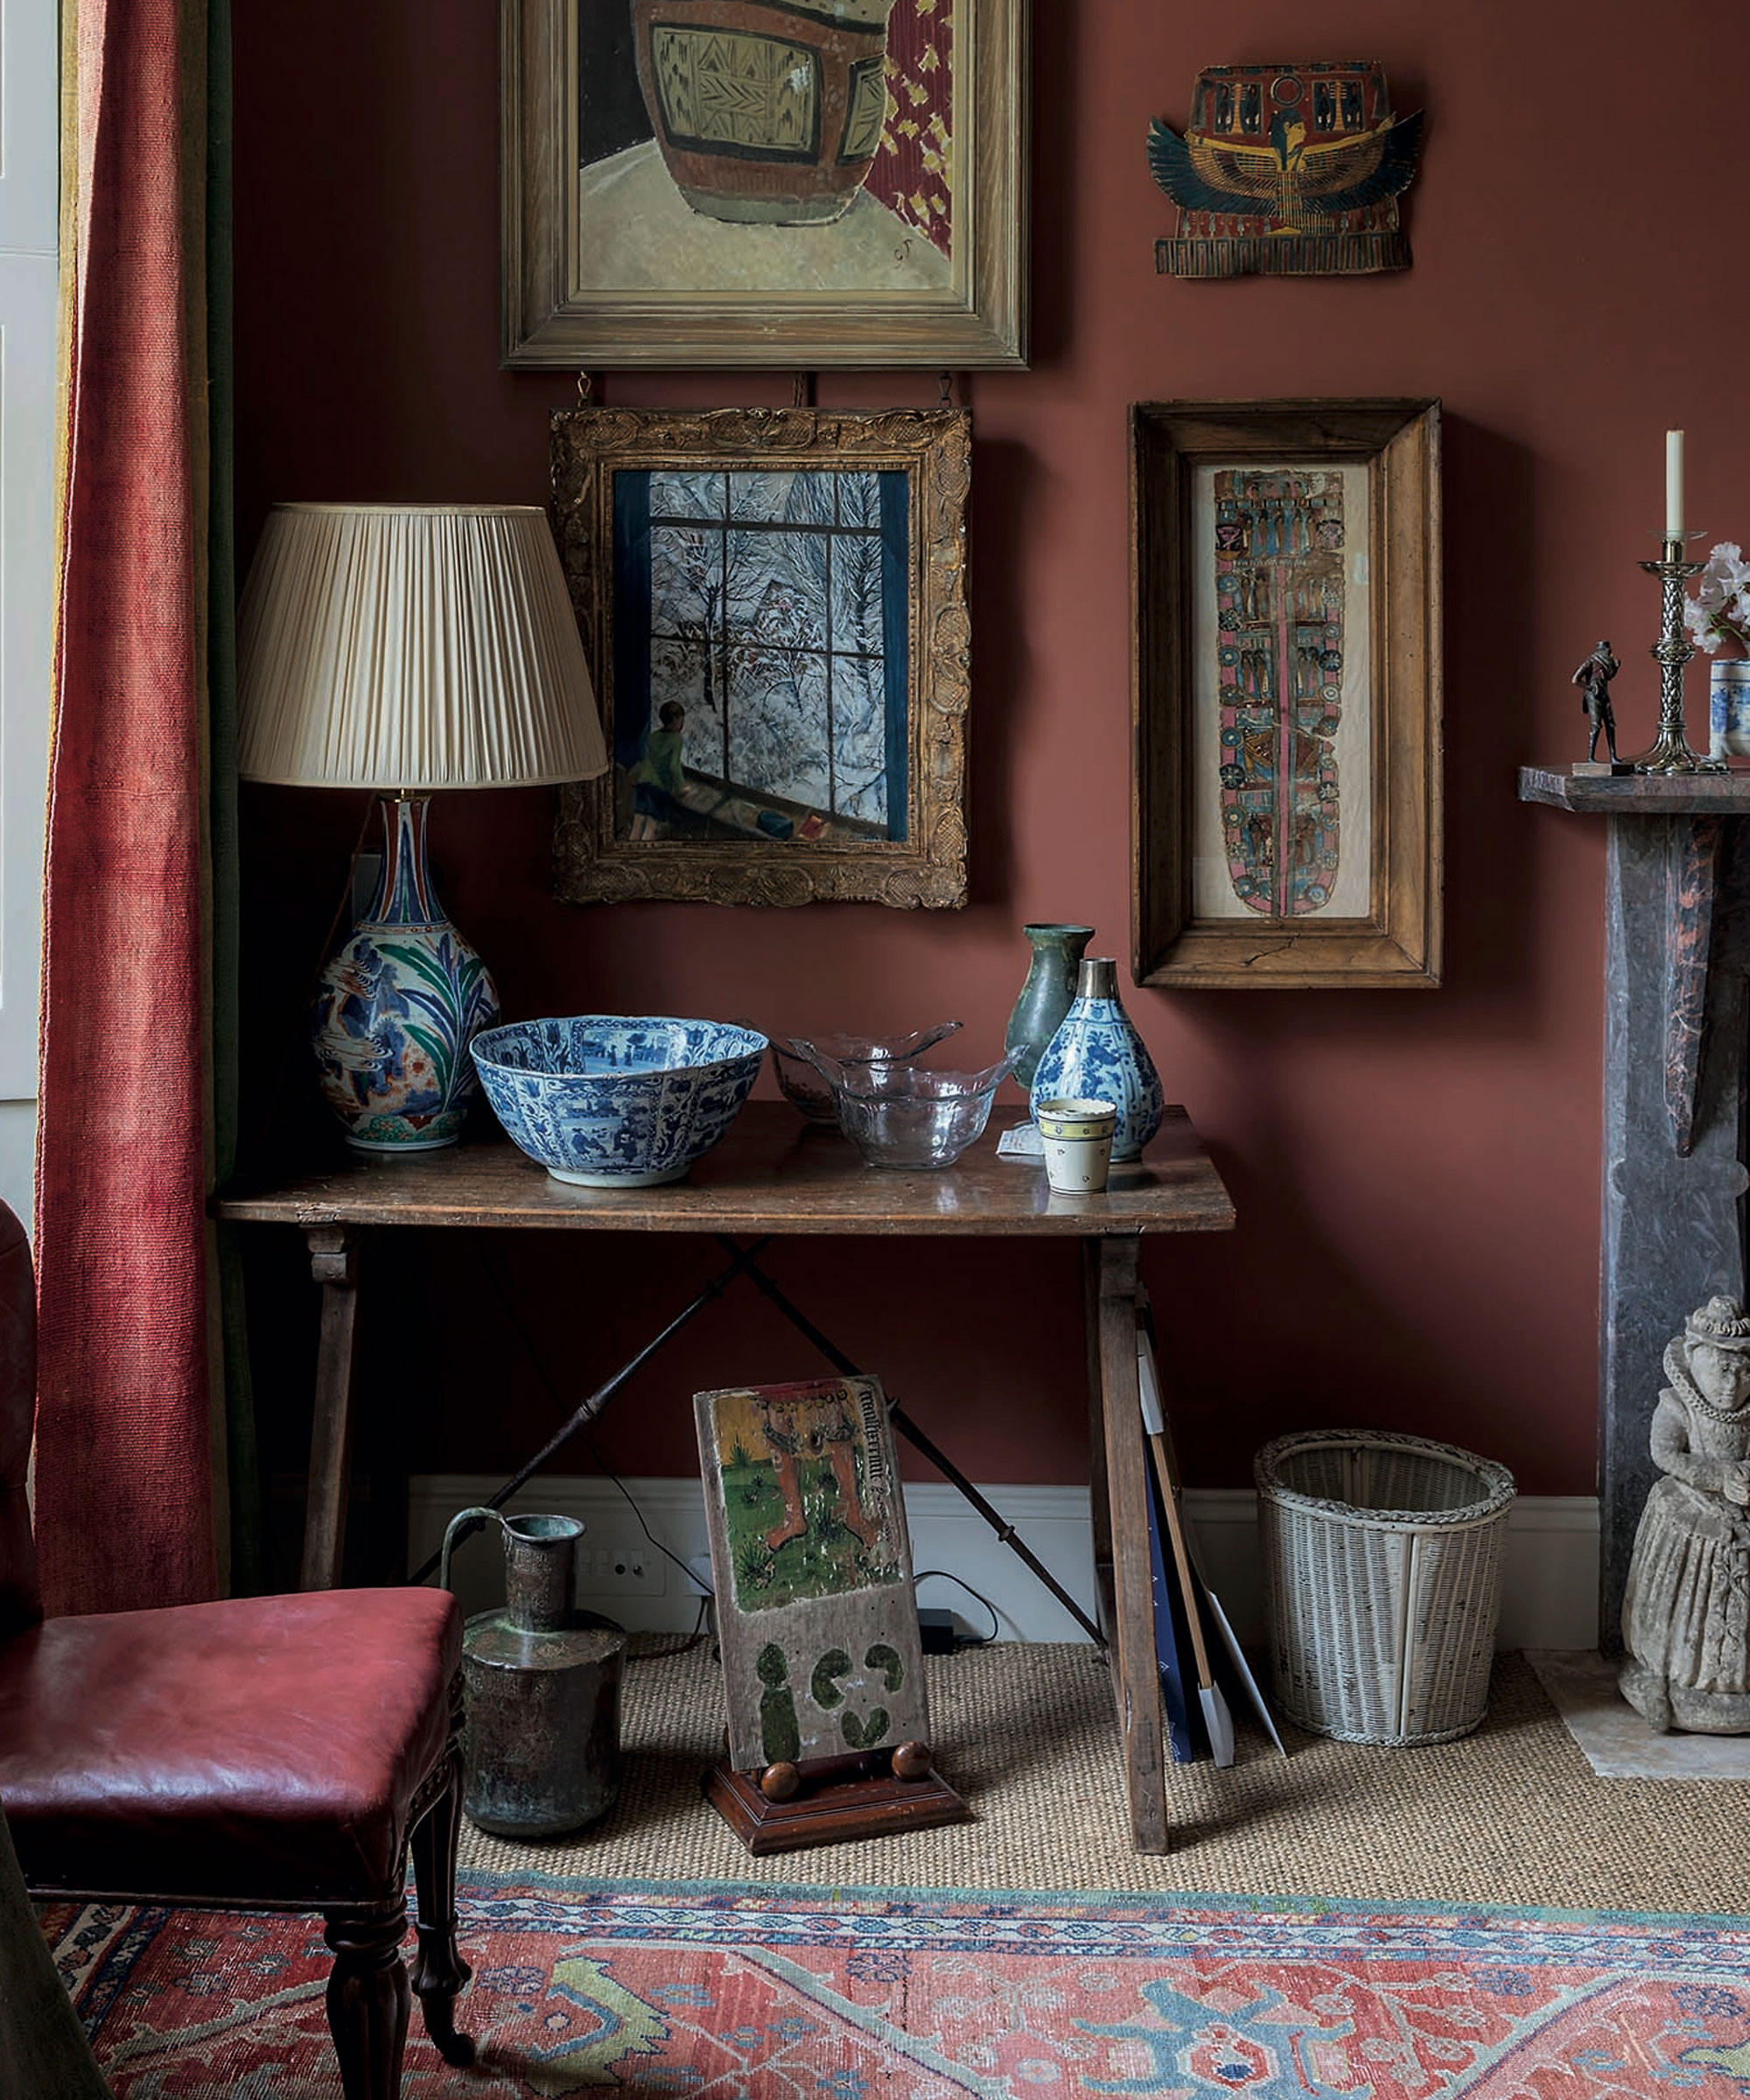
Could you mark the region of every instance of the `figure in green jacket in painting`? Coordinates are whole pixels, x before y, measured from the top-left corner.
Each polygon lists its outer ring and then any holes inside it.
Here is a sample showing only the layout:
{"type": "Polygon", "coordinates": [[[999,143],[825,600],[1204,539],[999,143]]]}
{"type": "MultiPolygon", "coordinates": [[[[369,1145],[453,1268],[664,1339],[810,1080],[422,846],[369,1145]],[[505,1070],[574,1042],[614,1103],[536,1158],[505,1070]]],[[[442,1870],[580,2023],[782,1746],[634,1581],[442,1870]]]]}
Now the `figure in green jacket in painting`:
{"type": "Polygon", "coordinates": [[[647,732],[640,756],[628,774],[634,791],[634,816],[629,835],[633,841],[662,837],[666,825],[682,813],[683,781],[682,750],[685,710],[681,703],[670,699],[660,708],[657,725],[647,732]]]}

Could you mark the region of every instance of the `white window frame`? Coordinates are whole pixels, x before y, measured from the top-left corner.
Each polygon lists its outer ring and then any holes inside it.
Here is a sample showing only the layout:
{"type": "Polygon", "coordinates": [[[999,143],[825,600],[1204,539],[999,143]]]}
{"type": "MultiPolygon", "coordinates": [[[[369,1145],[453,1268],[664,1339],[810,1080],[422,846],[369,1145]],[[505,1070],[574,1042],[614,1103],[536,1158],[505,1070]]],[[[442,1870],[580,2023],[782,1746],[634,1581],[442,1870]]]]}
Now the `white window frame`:
{"type": "MultiPolygon", "coordinates": [[[[55,0],[0,0],[0,1103],[7,1125],[18,1122],[17,1104],[33,1104],[37,1095],[43,850],[51,699],[56,446],[59,419],[58,353],[59,25],[55,0]]],[[[0,1192],[28,1217],[28,1191],[18,1193],[18,1132],[0,1126],[0,1192]]],[[[34,1109],[26,1116],[33,1147],[34,1109]]]]}

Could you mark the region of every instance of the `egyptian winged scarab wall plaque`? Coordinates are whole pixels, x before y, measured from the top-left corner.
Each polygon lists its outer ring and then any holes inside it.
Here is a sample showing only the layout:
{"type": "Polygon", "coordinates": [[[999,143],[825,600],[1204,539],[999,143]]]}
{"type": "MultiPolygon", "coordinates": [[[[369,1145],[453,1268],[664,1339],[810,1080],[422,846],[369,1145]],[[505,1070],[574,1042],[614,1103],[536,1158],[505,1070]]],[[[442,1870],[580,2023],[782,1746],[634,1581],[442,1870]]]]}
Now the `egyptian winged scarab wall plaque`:
{"type": "Polygon", "coordinates": [[[1154,179],[1180,208],[1177,233],[1157,242],[1157,270],[1186,276],[1360,274],[1405,269],[1411,260],[1396,202],[1416,172],[1424,113],[1393,116],[1383,68],[1376,60],[1213,66],[1200,72],[1194,92],[1191,122],[1182,136],[1157,118],[1151,124],[1147,150],[1154,179]]]}

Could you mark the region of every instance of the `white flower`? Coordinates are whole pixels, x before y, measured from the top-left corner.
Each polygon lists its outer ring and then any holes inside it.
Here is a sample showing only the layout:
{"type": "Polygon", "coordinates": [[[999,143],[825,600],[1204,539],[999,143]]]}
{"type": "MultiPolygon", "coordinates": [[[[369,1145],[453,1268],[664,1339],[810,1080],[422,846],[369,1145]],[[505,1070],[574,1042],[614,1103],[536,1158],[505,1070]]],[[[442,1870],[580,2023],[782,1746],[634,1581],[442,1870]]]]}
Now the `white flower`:
{"type": "Polygon", "coordinates": [[[1684,609],[1684,626],[1693,643],[1712,654],[1726,640],[1742,646],[1750,641],[1750,564],[1735,542],[1717,543],[1696,581],[1695,596],[1685,599],[1684,609]]]}

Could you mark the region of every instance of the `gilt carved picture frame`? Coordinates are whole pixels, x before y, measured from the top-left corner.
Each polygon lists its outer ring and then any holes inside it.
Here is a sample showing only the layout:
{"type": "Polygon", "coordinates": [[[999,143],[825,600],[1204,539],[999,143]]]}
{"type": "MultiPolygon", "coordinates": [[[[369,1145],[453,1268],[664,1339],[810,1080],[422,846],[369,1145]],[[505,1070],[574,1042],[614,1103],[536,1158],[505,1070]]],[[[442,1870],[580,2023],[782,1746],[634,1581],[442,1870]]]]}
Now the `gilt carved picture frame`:
{"type": "Polygon", "coordinates": [[[1410,987],[1439,983],[1442,913],[1439,403],[1431,399],[1144,402],[1131,408],[1132,589],[1135,614],[1132,968],[1138,984],[1189,987],[1410,987]]]}
{"type": "Polygon", "coordinates": [[[554,416],[551,471],[562,554],[594,680],[612,764],[603,777],[562,788],[556,844],[556,892],[570,902],[668,899],[789,906],[830,899],[934,908],[962,906],[966,895],[965,719],[970,689],[964,529],[971,455],[970,412],[948,407],[920,410],[583,409],[554,416]]]}
{"type": "Polygon", "coordinates": [[[1028,0],[500,0],[501,360],[512,368],[1021,366],[1026,361],[1028,0]]]}

